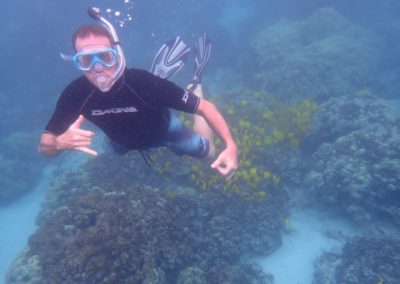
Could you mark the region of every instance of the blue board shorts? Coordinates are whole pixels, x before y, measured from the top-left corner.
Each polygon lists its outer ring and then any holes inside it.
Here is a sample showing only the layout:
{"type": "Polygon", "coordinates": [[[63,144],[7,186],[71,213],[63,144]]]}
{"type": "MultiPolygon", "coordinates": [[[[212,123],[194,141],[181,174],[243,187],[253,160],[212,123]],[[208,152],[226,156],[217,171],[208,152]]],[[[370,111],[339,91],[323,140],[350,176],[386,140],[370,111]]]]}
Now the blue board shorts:
{"type": "MultiPolygon", "coordinates": [[[[173,152],[177,155],[188,155],[197,158],[204,158],[208,156],[209,150],[209,141],[205,138],[188,127],[175,115],[171,112],[169,126],[166,135],[163,140],[161,140],[159,144],[154,145],[151,147],[160,147],[164,146],[169,148],[173,152]]],[[[122,154],[126,153],[130,150],[112,141],[110,141],[111,146],[117,153],[122,154]]]]}

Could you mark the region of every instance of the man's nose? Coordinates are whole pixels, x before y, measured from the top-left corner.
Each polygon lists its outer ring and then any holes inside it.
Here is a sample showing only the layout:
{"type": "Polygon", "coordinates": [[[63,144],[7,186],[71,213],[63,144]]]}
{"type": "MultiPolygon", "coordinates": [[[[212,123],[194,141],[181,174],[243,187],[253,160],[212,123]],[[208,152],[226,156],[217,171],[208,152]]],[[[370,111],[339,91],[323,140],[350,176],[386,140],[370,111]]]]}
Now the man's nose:
{"type": "Polygon", "coordinates": [[[97,72],[105,71],[104,70],[105,67],[101,64],[102,63],[96,62],[94,66],[94,70],[97,72]]]}

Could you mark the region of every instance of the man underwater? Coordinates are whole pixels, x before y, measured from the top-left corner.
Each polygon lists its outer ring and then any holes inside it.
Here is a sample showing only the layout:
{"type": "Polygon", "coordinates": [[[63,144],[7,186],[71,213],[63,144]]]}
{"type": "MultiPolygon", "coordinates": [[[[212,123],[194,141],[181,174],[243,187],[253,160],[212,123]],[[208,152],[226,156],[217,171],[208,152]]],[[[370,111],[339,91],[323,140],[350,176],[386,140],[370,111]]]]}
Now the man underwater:
{"type": "Polygon", "coordinates": [[[238,166],[237,157],[237,147],[226,122],[214,104],[204,99],[202,93],[201,78],[202,72],[208,60],[210,48],[208,39],[205,35],[196,40],[195,74],[189,90],[184,90],[166,79],[182,67],[183,60],[189,50],[178,38],[163,45],[154,60],[151,72],[125,67],[125,59],[118,38],[112,25],[98,14],[94,14],[94,18],[100,21],[102,25],[83,25],[73,34],[73,44],[76,54],[71,58],[75,64],[84,74],[66,87],[59,98],[55,110],[40,139],[39,150],[43,155],[54,156],[65,150],[80,151],[94,156],[98,153],[90,147],[95,132],[81,129],[81,125],[86,118],[97,126],[109,137],[114,148],[122,153],[131,150],[144,150],[156,147],[166,146],[179,156],[184,154],[199,158],[215,158],[215,149],[212,130],[221,138],[225,147],[211,166],[230,180],[238,166]],[[195,114],[193,130],[187,128],[169,109],[195,114]]]}

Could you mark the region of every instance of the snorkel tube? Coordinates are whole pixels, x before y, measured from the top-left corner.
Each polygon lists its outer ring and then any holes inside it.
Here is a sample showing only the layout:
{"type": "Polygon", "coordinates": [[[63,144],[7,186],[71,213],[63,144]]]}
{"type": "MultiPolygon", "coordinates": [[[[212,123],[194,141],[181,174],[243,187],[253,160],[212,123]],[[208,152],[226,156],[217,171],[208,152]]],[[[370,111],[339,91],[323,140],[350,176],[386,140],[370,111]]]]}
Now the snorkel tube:
{"type": "MultiPolygon", "coordinates": [[[[126,62],[124,54],[121,47],[119,39],[114,27],[113,26],[110,22],[100,15],[100,9],[95,7],[92,7],[88,9],[88,13],[90,17],[99,22],[103,27],[107,29],[111,36],[113,40],[112,44],[115,48],[118,54],[119,59],[117,69],[112,79],[113,79],[112,85],[121,77],[123,73],[126,66],[126,62]]],[[[102,79],[101,77],[97,79],[100,89],[102,89],[102,79]]],[[[101,90],[104,91],[109,91],[107,90],[101,90]]]]}

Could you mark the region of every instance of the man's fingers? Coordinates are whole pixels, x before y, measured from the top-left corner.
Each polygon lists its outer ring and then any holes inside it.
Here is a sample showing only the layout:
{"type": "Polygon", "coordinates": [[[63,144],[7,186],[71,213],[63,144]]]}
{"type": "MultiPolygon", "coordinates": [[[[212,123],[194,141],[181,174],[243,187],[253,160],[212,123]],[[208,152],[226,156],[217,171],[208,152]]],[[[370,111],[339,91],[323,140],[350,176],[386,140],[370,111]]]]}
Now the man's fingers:
{"type": "Polygon", "coordinates": [[[216,168],[221,174],[225,176],[226,180],[230,180],[234,175],[235,173],[235,169],[232,167],[222,167],[220,166],[216,168]]]}
{"type": "Polygon", "coordinates": [[[226,164],[221,162],[218,160],[211,165],[211,167],[217,170],[222,174],[224,175],[228,175],[228,178],[232,178],[231,177],[230,175],[234,176],[233,175],[235,171],[235,167],[234,167],[230,165],[226,165],[226,164]]]}
{"type": "Polygon", "coordinates": [[[93,156],[97,156],[99,154],[94,150],[90,149],[86,147],[75,147],[74,149],[93,156]]]}
{"type": "Polygon", "coordinates": [[[92,142],[92,138],[91,137],[87,137],[80,135],[73,135],[75,136],[71,137],[71,144],[72,142],[74,146],[80,146],[75,144],[79,143],[85,143],[89,142],[90,143],[92,142]]]}
{"type": "Polygon", "coordinates": [[[226,175],[232,170],[226,167],[219,166],[218,168],[217,168],[220,173],[224,175],[226,175]]]}
{"type": "Polygon", "coordinates": [[[74,141],[73,147],[75,148],[80,147],[87,147],[91,145],[91,141],[86,140],[82,140],[80,141],[74,141]]]}
{"type": "Polygon", "coordinates": [[[211,168],[217,169],[224,163],[222,163],[220,158],[216,159],[211,165],[211,168]]]}
{"type": "Polygon", "coordinates": [[[83,123],[84,119],[84,116],[83,115],[79,115],[78,119],[71,125],[71,127],[78,128],[80,128],[82,123],[83,123]]]}
{"type": "Polygon", "coordinates": [[[95,136],[95,133],[91,131],[87,130],[78,129],[74,130],[76,131],[76,134],[82,135],[82,136],[90,138],[95,136]]]}
{"type": "Polygon", "coordinates": [[[235,163],[233,163],[225,162],[224,159],[218,159],[211,164],[211,168],[215,169],[225,176],[226,180],[229,180],[234,176],[237,166],[235,166],[235,163]]]}

